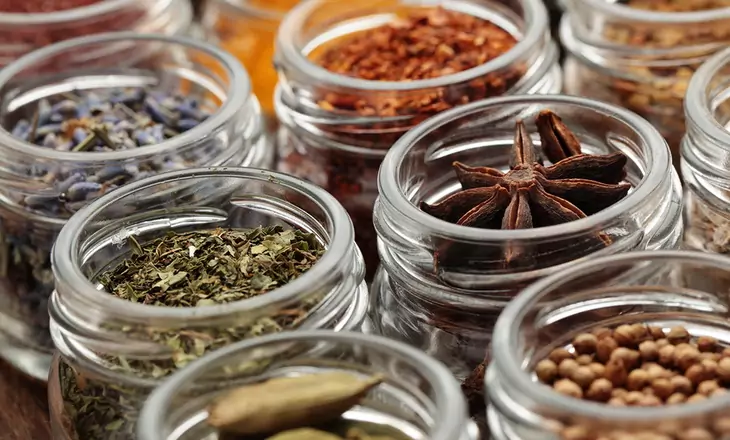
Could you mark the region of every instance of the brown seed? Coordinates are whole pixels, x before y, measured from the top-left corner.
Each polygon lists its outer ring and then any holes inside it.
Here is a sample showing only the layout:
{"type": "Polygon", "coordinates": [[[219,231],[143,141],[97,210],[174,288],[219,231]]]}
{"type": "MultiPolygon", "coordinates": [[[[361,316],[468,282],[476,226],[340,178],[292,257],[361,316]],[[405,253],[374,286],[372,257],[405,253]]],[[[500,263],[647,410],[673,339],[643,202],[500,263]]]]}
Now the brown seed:
{"type": "Polygon", "coordinates": [[[662,338],[655,341],[656,344],[659,349],[660,349],[665,346],[670,345],[671,345],[667,339],[666,338],[662,338]]]}
{"type": "Polygon", "coordinates": [[[618,347],[620,348],[615,349],[611,355],[610,359],[621,359],[623,362],[625,367],[629,370],[637,367],[640,360],[640,356],[638,351],[623,347],[618,347]]]}
{"type": "Polygon", "coordinates": [[[724,388],[716,388],[710,395],[710,397],[714,397],[723,395],[728,393],[728,390],[724,388]]]}
{"type": "Polygon", "coordinates": [[[691,366],[699,362],[699,351],[694,347],[688,347],[676,348],[674,354],[674,365],[680,369],[680,370],[685,371],[691,366]]]}
{"type": "Polygon", "coordinates": [[[639,405],[643,400],[645,396],[644,394],[638,391],[630,391],[624,398],[625,402],[629,405],[639,405]]]}
{"type": "Polygon", "coordinates": [[[560,379],[555,382],[554,388],[557,392],[570,397],[579,398],[583,398],[583,392],[580,386],[572,381],[568,379],[560,379]]]}
{"type": "Polygon", "coordinates": [[[707,397],[701,394],[694,394],[687,398],[687,403],[695,403],[703,401],[707,399],[707,397]]]}
{"type": "Polygon", "coordinates": [[[627,390],[623,388],[614,388],[611,393],[611,397],[623,398],[628,394],[628,390],[627,390]]]}
{"type": "Polygon", "coordinates": [[[705,380],[698,384],[697,389],[697,393],[707,396],[710,396],[716,390],[720,388],[719,383],[715,380],[705,380]]]}
{"type": "Polygon", "coordinates": [[[591,369],[587,366],[579,366],[573,373],[570,378],[574,382],[583,388],[587,388],[595,379],[595,375],[591,369]]]}
{"type": "Polygon", "coordinates": [[[620,397],[612,397],[607,403],[608,405],[613,406],[627,406],[627,405],[624,399],[620,397]]]}
{"type": "Polygon", "coordinates": [[[680,440],[713,440],[716,438],[709,432],[703,428],[693,427],[679,433],[678,438],[680,440]]]}
{"type": "Polygon", "coordinates": [[[599,327],[591,331],[592,334],[595,335],[598,340],[602,339],[606,337],[611,337],[613,333],[611,329],[603,327],[599,327]]]}
{"type": "Polygon", "coordinates": [[[730,417],[724,416],[725,417],[720,417],[713,421],[713,429],[717,434],[722,435],[726,435],[730,434],[730,417]]]}
{"type": "Polygon", "coordinates": [[[613,334],[613,338],[620,346],[625,347],[631,347],[635,345],[634,331],[631,325],[620,325],[614,330],[613,334]]]}
{"type": "Polygon", "coordinates": [[[655,341],[648,340],[642,342],[639,346],[639,350],[641,357],[644,361],[653,361],[658,359],[659,348],[657,346],[655,341]]]}
{"type": "Polygon", "coordinates": [[[685,377],[695,386],[701,382],[705,380],[712,379],[713,375],[702,366],[702,364],[696,364],[689,367],[685,373],[685,377]]]}
{"type": "Polygon", "coordinates": [[[674,392],[674,388],[670,380],[666,378],[658,378],[651,381],[651,386],[656,396],[662,399],[666,399],[671,396],[674,392]]]}
{"type": "Polygon", "coordinates": [[[564,378],[568,378],[572,377],[574,373],[580,366],[575,359],[564,359],[558,366],[558,372],[560,376],[564,378]]]}
{"type": "Polygon", "coordinates": [[[535,368],[535,372],[538,378],[541,382],[549,384],[553,382],[558,376],[558,366],[552,361],[548,359],[544,359],[538,363],[535,368]]]}
{"type": "Polygon", "coordinates": [[[568,359],[573,359],[574,355],[569,351],[565,348],[562,347],[552,350],[548,357],[548,359],[552,361],[558,366],[563,360],[568,359]]]}
{"type": "Polygon", "coordinates": [[[649,380],[653,381],[660,378],[670,378],[673,374],[672,372],[657,364],[653,364],[646,368],[645,369],[649,376],[649,380]]]}
{"type": "Polygon", "coordinates": [[[665,367],[671,367],[674,363],[674,359],[675,347],[672,345],[667,345],[660,348],[658,352],[658,363],[665,367]]]}
{"type": "Polygon", "coordinates": [[[664,330],[660,327],[656,326],[649,326],[648,329],[651,336],[654,340],[657,340],[665,338],[664,330]]]}
{"type": "Polygon", "coordinates": [[[674,389],[676,393],[681,393],[687,395],[693,394],[694,388],[692,382],[686,377],[681,375],[677,375],[670,378],[670,382],[674,389]]]}
{"type": "Polygon", "coordinates": [[[717,364],[716,373],[719,379],[724,382],[730,382],[730,357],[723,357],[717,364]]]}
{"type": "Polygon", "coordinates": [[[596,351],[596,357],[600,362],[607,363],[609,360],[613,351],[618,347],[618,343],[611,337],[606,337],[598,340],[596,351]]]}
{"type": "Polygon", "coordinates": [[[593,362],[593,355],[584,354],[579,356],[576,359],[576,361],[579,365],[586,366],[593,362]]]}
{"type": "Polygon", "coordinates": [[[600,363],[594,362],[589,365],[589,367],[593,372],[597,379],[598,378],[605,377],[605,373],[606,369],[605,365],[604,365],[600,363]]]}
{"type": "Polygon", "coordinates": [[[628,389],[633,391],[642,389],[650,383],[649,376],[645,370],[637,369],[632,371],[628,375],[626,385],[628,389]]]}
{"type": "Polygon", "coordinates": [[[573,340],[572,344],[578,354],[593,354],[596,350],[598,339],[595,335],[586,333],[577,335],[573,340]]]}
{"type": "Polygon", "coordinates": [[[661,406],[663,402],[656,396],[652,394],[644,394],[644,395],[643,399],[636,405],[641,406],[647,407],[654,406],[661,406]]]}
{"type": "Polygon", "coordinates": [[[700,359],[701,361],[710,360],[716,362],[717,362],[721,359],[721,355],[719,353],[707,352],[701,352],[700,355],[700,359]]]}
{"type": "Polygon", "coordinates": [[[666,336],[670,343],[676,345],[680,343],[687,343],[690,339],[690,334],[684,327],[678,326],[670,329],[670,330],[666,336]]]}
{"type": "Polygon", "coordinates": [[[697,346],[700,352],[712,352],[716,351],[717,347],[717,339],[709,336],[702,336],[697,339],[697,346]]]}
{"type": "MultiPolygon", "coordinates": [[[[717,361],[710,359],[704,359],[700,361],[700,364],[710,375],[714,376],[717,374],[717,370],[718,366],[717,361]]],[[[707,353],[702,353],[705,354],[709,354],[707,353]]]]}
{"type": "Polygon", "coordinates": [[[565,428],[561,433],[561,438],[564,440],[591,440],[594,438],[590,435],[590,431],[585,427],[577,425],[573,425],[565,428]]]}
{"type": "Polygon", "coordinates": [[[650,338],[649,330],[647,326],[643,324],[638,323],[631,326],[634,343],[637,344],[641,342],[650,338]]]}
{"type": "Polygon", "coordinates": [[[603,378],[599,378],[592,382],[589,387],[586,393],[586,397],[591,400],[602,402],[608,401],[611,397],[613,389],[611,382],[607,379],[603,378]]]}
{"type": "Polygon", "coordinates": [[[628,373],[624,365],[623,360],[619,358],[615,358],[610,360],[606,365],[605,377],[611,382],[614,387],[619,387],[623,386],[626,382],[628,375],[628,373]]]}
{"type": "Polygon", "coordinates": [[[683,403],[687,400],[687,396],[685,394],[679,393],[674,393],[666,399],[666,404],[670,405],[673,404],[679,404],[683,403]]]}
{"type": "Polygon", "coordinates": [[[723,349],[721,353],[721,357],[730,357],[730,347],[727,347],[723,349]]]}

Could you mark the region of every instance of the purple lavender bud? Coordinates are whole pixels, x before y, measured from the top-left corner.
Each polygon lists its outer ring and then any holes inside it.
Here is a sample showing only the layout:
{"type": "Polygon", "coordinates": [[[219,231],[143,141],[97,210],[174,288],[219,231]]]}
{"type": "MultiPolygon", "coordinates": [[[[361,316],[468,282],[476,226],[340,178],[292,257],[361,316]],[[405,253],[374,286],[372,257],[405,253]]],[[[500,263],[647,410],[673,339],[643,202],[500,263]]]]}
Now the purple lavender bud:
{"type": "Polygon", "coordinates": [[[63,192],[59,197],[61,201],[68,202],[75,202],[84,200],[88,200],[98,195],[97,193],[101,191],[103,187],[100,183],[83,181],[75,183],[69,187],[67,191],[63,192]]]}

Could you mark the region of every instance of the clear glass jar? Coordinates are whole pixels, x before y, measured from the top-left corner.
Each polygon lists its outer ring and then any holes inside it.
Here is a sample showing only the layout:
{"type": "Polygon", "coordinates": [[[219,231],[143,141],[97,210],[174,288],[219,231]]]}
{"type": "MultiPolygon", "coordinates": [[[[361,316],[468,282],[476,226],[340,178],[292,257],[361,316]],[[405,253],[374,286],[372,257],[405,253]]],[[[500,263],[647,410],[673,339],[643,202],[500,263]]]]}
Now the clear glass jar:
{"type": "Polygon", "coordinates": [[[563,0],[566,11],[560,29],[560,39],[566,51],[564,91],[569,94],[588,97],[614,103],[635,112],[653,124],[668,141],[676,167],[679,171],[679,145],[685,130],[684,122],[683,101],[690,77],[700,64],[712,54],[726,47],[730,39],[730,8],[689,12],[661,12],[637,9],[615,2],[604,0],[563,0]]]}
{"type": "Polygon", "coordinates": [[[534,280],[586,259],[638,249],[672,249],[680,245],[682,231],[681,184],[671,165],[670,154],[665,141],[650,124],[633,113],[605,103],[572,96],[547,95],[494,98],[447,111],[430,119],[401,138],[391,149],[382,166],[378,180],[380,193],[374,212],[374,223],[378,234],[381,265],[372,287],[371,315],[374,332],[409,343],[442,361],[460,378],[464,378],[484,360],[497,316],[519,291],[534,280]],[[603,154],[620,151],[628,155],[627,180],[633,187],[627,196],[607,209],[577,221],[536,229],[495,230],[464,227],[437,219],[419,209],[419,203],[439,200],[461,188],[451,167],[454,161],[507,170],[509,148],[513,145],[515,121],[523,120],[532,134],[534,116],[544,109],[551,109],[575,132],[586,154],[603,154]],[[508,270],[485,264],[440,265],[435,271],[434,257],[446,246],[458,246],[460,255],[477,256],[499,253],[508,244],[517,248],[542,249],[532,265],[508,270]],[[607,234],[613,242],[607,247],[594,245],[597,231],[607,234]]]}
{"type": "Polygon", "coordinates": [[[168,35],[179,35],[187,32],[193,20],[192,8],[188,0],[104,0],[85,6],[48,13],[0,13],[0,67],[4,66],[32,51],[60,41],[87,35],[116,31],[132,31],[140,33],[158,33],[168,35]]]}
{"type": "Polygon", "coordinates": [[[261,104],[265,114],[273,120],[274,118],[273,100],[277,77],[273,62],[276,33],[280,23],[286,12],[297,4],[301,0],[208,0],[204,6],[202,22],[207,38],[238,58],[250,73],[254,92],[261,104]]]}
{"type": "Polygon", "coordinates": [[[138,427],[138,440],[168,440],[179,439],[198,440],[217,438],[216,430],[207,426],[205,406],[223,392],[234,387],[272,377],[338,371],[350,372],[354,374],[383,374],[386,382],[374,390],[364,402],[344,414],[342,419],[355,423],[373,424],[389,431],[399,434],[398,438],[421,440],[475,440],[475,426],[468,421],[465,402],[456,382],[443,365],[415,349],[388,339],[359,333],[320,331],[304,331],[277,334],[239,343],[217,351],[171,377],[153,393],[145,404],[138,427]],[[262,367],[243,370],[237,366],[253,364],[262,367]]]}
{"type": "Polygon", "coordinates": [[[691,80],[685,100],[685,109],[687,124],[687,131],[682,141],[682,170],[685,186],[685,243],[689,248],[724,254],[730,253],[730,173],[726,164],[730,158],[730,133],[728,129],[730,122],[730,103],[727,99],[727,72],[730,65],[730,50],[724,50],[711,58],[700,67],[691,80]]]}
{"type": "Polygon", "coordinates": [[[377,173],[384,156],[395,140],[427,116],[417,110],[412,114],[365,116],[354,110],[322,107],[318,102],[336,99],[343,103],[363,101],[373,103],[406,100],[413,102],[441,97],[452,106],[494,95],[515,94],[557,93],[560,89],[561,73],[557,60],[558,50],[549,35],[547,12],[541,0],[517,0],[497,6],[473,0],[419,2],[411,0],[389,0],[374,2],[370,0],[313,0],[301,4],[288,14],[279,31],[275,58],[279,79],[275,100],[275,109],[281,125],[277,139],[278,152],[277,169],[311,181],[328,190],[342,203],[351,215],[357,234],[356,240],[364,254],[369,277],[373,274],[378,263],[376,236],[372,226],[372,211],[377,192],[377,173]],[[477,68],[433,79],[398,82],[365,80],[333,73],[319,66],[308,58],[315,48],[345,34],[379,26],[392,20],[393,14],[411,10],[418,5],[441,6],[487,19],[513,34],[519,42],[513,49],[477,68]],[[509,88],[507,78],[520,78],[509,88]],[[488,86],[473,88],[473,83],[488,86]]]}
{"type": "MultiPolygon", "coordinates": [[[[224,344],[226,340],[217,338],[216,334],[264,334],[281,329],[271,324],[272,316],[290,313],[296,307],[307,307],[305,317],[291,324],[297,329],[360,330],[369,302],[362,257],[355,244],[352,223],[341,205],[322,189],[290,176],[254,168],[214,167],[163,173],[122,187],[96,200],[66,223],[53,249],[53,269],[56,287],[49,304],[52,338],[61,356],[59,374],[50,378],[52,388],[62,387],[61,402],[51,402],[52,418],[59,422],[69,417],[63,410],[64,404],[79,407],[77,399],[94,395],[94,414],[104,417],[102,425],[116,422],[118,439],[131,438],[137,414],[146,396],[162,379],[163,373],[180,368],[188,361],[224,344]],[[130,251],[129,235],[144,243],[174,230],[179,232],[217,227],[245,228],[280,224],[313,233],[326,247],[325,253],[311,269],[289,283],[262,295],[228,304],[199,307],[170,307],[145,305],[121,299],[102,290],[92,281],[99,272],[130,251]],[[167,335],[176,335],[180,346],[166,345],[167,335]]],[[[67,439],[66,434],[56,429],[57,439],[67,439]]],[[[56,422],[57,427],[70,425],[56,422]]]]}
{"type": "MultiPolygon", "coordinates": [[[[693,337],[712,336],[723,345],[730,343],[730,328],[727,323],[728,297],[727,293],[730,280],[730,260],[716,255],[687,251],[651,251],[609,256],[581,263],[545,278],[528,287],[507,306],[495,325],[491,362],[486,374],[485,391],[488,397],[488,417],[493,440],[562,439],[559,429],[577,423],[588,428],[593,435],[606,434],[620,429],[628,439],[635,431],[647,431],[669,435],[660,439],[692,439],[709,437],[684,436],[685,431],[694,428],[714,429],[713,424],[724,417],[726,428],[730,401],[727,397],[713,397],[698,403],[648,407],[619,407],[567,397],[536,381],[532,369],[551,349],[569,344],[576,334],[598,327],[613,327],[624,324],[642,323],[667,329],[676,326],[684,326],[693,337]]],[[[710,438],[727,438],[719,434],[710,438]]]]}
{"type": "Polygon", "coordinates": [[[50,254],[56,236],[66,222],[72,210],[54,210],[69,175],[79,173],[93,174],[118,169],[124,171],[134,179],[156,172],[197,166],[238,165],[265,167],[271,164],[271,149],[263,132],[263,122],[259,105],[251,93],[248,76],[238,61],[211,45],[178,37],[128,33],[111,33],[65,41],[30,54],[0,71],[0,180],[3,184],[0,193],[0,280],[0,356],[28,374],[46,381],[53,346],[48,333],[47,300],[53,289],[50,254]],[[54,97],[69,91],[155,84],[167,90],[190,90],[213,112],[211,117],[193,129],[155,145],[109,152],[83,152],[61,151],[28,143],[12,136],[9,128],[21,117],[29,118],[29,111],[40,99],[54,97]]]}

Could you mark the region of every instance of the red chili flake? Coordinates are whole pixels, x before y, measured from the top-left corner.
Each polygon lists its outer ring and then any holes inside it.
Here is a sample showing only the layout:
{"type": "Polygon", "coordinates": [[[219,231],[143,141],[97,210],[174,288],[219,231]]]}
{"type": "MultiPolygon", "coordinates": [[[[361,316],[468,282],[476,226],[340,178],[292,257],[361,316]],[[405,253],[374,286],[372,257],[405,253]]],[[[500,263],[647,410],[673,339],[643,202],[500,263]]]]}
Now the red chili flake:
{"type": "MultiPolygon", "coordinates": [[[[347,76],[374,81],[415,81],[437,78],[479,67],[512,49],[517,42],[515,37],[490,21],[468,14],[438,7],[413,10],[407,15],[381,26],[335,40],[312,52],[309,57],[316,63],[330,71],[347,76]]],[[[323,92],[313,97],[322,109],[337,115],[382,116],[375,122],[353,125],[337,124],[322,124],[319,128],[342,143],[370,149],[386,150],[406,131],[436,113],[477,100],[505,94],[521,79],[526,69],[523,64],[475,77],[465,83],[454,83],[443,87],[422,89],[406,92],[373,92],[361,91],[357,93],[323,92]],[[387,120],[394,116],[407,116],[404,120],[387,120]]],[[[335,195],[349,211],[354,223],[358,243],[365,257],[369,277],[373,275],[378,263],[376,235],[372,225],[372,210],[377,193],[376,180],[382,156],[369,157],[348,151],[280,145],[280,169],[313,180],[335,195]]]]}

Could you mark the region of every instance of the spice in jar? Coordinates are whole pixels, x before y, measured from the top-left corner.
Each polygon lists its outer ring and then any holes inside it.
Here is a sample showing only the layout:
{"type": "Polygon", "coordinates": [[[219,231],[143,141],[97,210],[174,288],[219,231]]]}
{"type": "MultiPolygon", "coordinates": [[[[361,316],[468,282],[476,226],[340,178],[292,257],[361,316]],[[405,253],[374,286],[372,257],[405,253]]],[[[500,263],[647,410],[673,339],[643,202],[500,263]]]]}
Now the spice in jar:
{"type": "Polygon", "coordinates": [[[20,1],[10,0],[0,1],[0,12],[5,13],[23,13],[27,14],[34,13],[44,13],[62,11],[87,6],[97,3],[103,0],[28,0],[20,1]]]}
{"type": "Polygon", "coordinates": [[[224,394],[209,405],[207,423],[220,431],[226,440],[241,440],[257,438],[272,440],[392,440],[399,438],[381,434],[370,436],[366,425],[342,420],[342,415],[363,401],[369,392],[382,383],[383,378],[379,376],[361,377],[351,373],[332,372],[299,376],[273,378],[261,383],[241,387],[224,394]]]}
{"type": "MultiPolygon", "coordinates": [[[[510,51],[517,44],[517,38],[506,30],[483,18],[457,11],[438,7],[412,9],[388,23],[336,39],[313,50],[309,55],[312,61],[331,72],[345,76],[372,81],[411,82],[443,77],[479,67],[510,51]]],[[[524,66],[518,65],[477,76],[466,83],[416,90],[405,93],[366,93],[324,92],[313,97],[322,110],[339,116],[372,117],[371,122],[361,122],[356,125],[338,124],[319,127],[343,144],[374,150],[386,150],[406,131],[434,114],[462,104],[507,93],[520,79],[526,70],[524,66]]],[[[279,145],[280,169],[309,179],[326,189],[337,198],[350,213],[355,227],[357,243],[364,255],[370,277],[378,266],[377,239],[372,223],[372,213],[377,191],[377,174],[383,154],[366,154],[346,148],[314,148],[305,150],[288,145],[279,145]]]]}
{"type": "MultiPolygon", "coordinates": [[[[620,325],[614,328],[598,328],[576,335],[568,345],[556,348],[534,365],[535,379],[551,387],[560,394],[613,406],[655,407],[665,405],[690,404],[725,395],[730,387],[730,349],[713,337],[692,335],[686,328],[678,326],[667,329],[657,326],[636,323],[620,325]]],[[[671,431],[644,431],[630,434],[672,440],[724,438],[730,431],[727,419],[708,420],[707,426],[693,426],[671,431]]],[[[601,438],[622,439],[621,433],[604,433],[581,426],[572,425],[562,429],[562,439],[597,440],[601,438]]]]}
{"type": "MultiPolygon", "coordinates": [[[[96,281],[110,294],[129,301],[159,307],[203,307],[240,301],[262,295],[295,279],[313,266],[324,252],[324,246],[311,234],[278,226],[249,229],[217,229],[168,234],[144,244],[138,243],[134,237],[129,237],[132,253],[97,277],[96,281]]],[[[222,328],[158,331],[147,328],[138,329],[127,327],[120,329],[131,339],[151,340],[171,349],[171,356],[149,359],[130,359],[119,356],[104,355],[107,367],[124,374],[154,379],[165,377],[211,350],[245,339],[296,327],[319,300],[309,299],[238,327],[222,328]]],[[[89,379],[65,364],[61,371],[62,393],[72,425],[81,439],[132,440],[139,402],[144,397],[140,391],[89,379]]]]}
{"type": "MultiPolygon", "coordinates": [[[[190,130],[208,118],[214,110],[213,105],[194,98],[153,88],[134,87],[67,93],[48,99],[40,99],[33,108],[19,109],[26,116],[18,120],[10,130],[14,137],[48,149],[89,154],[134,149],[157,144],[190,130]]],[[[16,174],[36,181],[43,187],[32,194],[21,196],[16,191],[8,195],[22,209],[50,218],[68,218],[91,200],[126,183],[164,171],[186,168],[199,162],[199,158],[208,153],[203,149],[169,155],[159,155],[143,162],[109,163],[93,170],[71,163],[35,163],[12,170],[16,174]]],[[[50,251],[54,238],[46,231],[30,230],[26,221],[9,213],[4,215],[0,238],[0,277],[9,280],[6,289],[18,299],[13,302],[19,309],[12,312],[41,329],[38,339],[51,341],[47,335],[48,319],[46,307],[48,297],[54,288],[50,260],[50,251]]]]}

